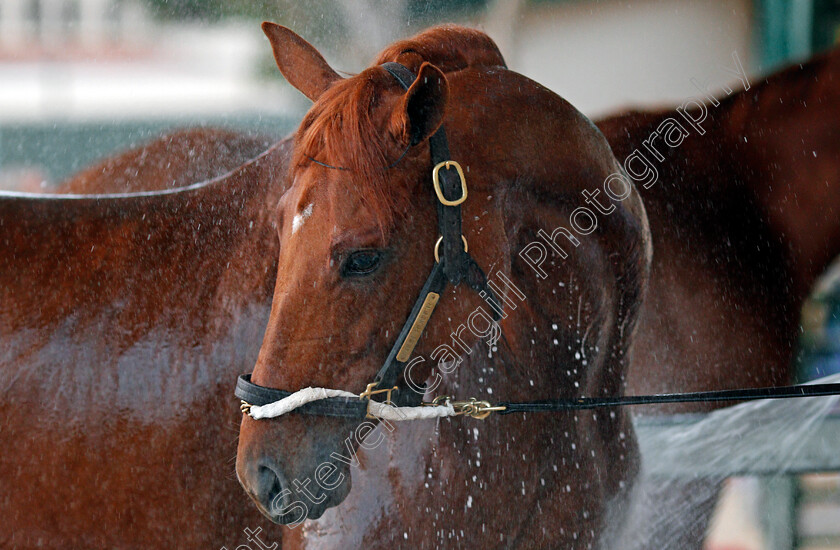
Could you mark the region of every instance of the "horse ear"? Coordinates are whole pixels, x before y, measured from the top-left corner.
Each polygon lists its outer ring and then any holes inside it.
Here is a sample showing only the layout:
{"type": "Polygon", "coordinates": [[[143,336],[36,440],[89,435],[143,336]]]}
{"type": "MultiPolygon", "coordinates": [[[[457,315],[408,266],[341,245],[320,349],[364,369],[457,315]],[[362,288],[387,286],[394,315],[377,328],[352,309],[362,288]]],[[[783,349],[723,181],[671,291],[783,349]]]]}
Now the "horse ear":
{"type": "Polygon", "coordinates": [[[396,113],[406,125],[411,145],[416,145],[432,135],[441,125],[444,117],[448,94],[448,83],[445,76],[441,70],[425,61],[420,68],[416,79],[404,96],[396,113]]]}
{"type": "Polygon", "coordinates": [[[297,89],[314,102],[332,83],[341,78],[328,64],[321,54],[308,42],[289,29],[271,22],[262,22],[262,29],[270,41],[277,66],[286,79],[297,89]]]}

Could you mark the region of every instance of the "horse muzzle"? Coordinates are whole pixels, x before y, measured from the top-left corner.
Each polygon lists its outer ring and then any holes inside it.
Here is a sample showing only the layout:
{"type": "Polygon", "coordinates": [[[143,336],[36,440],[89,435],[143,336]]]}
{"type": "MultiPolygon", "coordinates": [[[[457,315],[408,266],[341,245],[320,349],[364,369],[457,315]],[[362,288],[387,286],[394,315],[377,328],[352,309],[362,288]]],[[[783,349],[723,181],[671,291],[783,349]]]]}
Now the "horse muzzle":
{"type": "MultiPolygon", "coordinates": [[[[297,431],[289,425],[290,431],[284,430],[286,437],[279,438],[275,430],[261,430],[246,437],[241,437],[237,455],[236,472],[241,485],[256,504],[261,513],[275,523],[294,526],[307,519],[318,519],[327,509],[340,505],[350,492],[351,484],[350,468],[358,459],[355,448],[341,444],[348,443],[337,436],[345,430],[323,432],[317,438],[296,437],[297,431]]],[[[266,425],[255,421],[245,420],[249,423],[266,425]]]]}

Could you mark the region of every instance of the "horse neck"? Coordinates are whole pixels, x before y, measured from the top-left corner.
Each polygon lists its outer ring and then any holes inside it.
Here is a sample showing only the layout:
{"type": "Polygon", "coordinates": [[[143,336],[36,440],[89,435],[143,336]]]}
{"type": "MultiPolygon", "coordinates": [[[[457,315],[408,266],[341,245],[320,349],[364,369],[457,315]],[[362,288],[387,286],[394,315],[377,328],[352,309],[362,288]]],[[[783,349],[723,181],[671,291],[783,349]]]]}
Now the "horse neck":
{"type": "MultiPolygon", "coordinates": [[[[391,460],[390,465],[402,464],[403,476],[391,475],[395,494],[403,494],[413,476],[427,482],[423,491],[433,503],[443,499],[455,502],[480,502],[481,495],[515,493],[519,503],[527,509],[540,511],[541,522],[520,518],[509,510],[493,507],[483,512],[480,520],[470,515],[456,518],[463,526],[487,520],[518,540],[537,541],[544,545],[568,548],[586,547],[588,534],[597,530],[604,504],[603,494],[617,498],[636,469],[633,433],[627,416],[621,412],[615,416],[568,412],[570,413],[496,416],[483,421],[462,417],[440,421],[431,438],[427,426],[411,427],[392,448],[403,454],[401,460],[391,460]],[[545,532],[544,522],[550,518],[566,525],[587,526],[579,543],[577,533],[545,532]],[[567,517],[570,502],[587,513],[585,519],[567,517]],[[421,447],[417,441],[429,442],[421,447]],[[565,499],[556,496],[569,493],[565,499]],[[427,433],[417,434],[424,427],[427,433]]],[[[551,397],[597,394],[595,389],[618,392],[619,375],[605,384],[598,376],[602,371],[621,372],[621,366],[605,364],[612,359],[607,351],[570,377],[576,366],[551,353],[554,331],[551,319],[537,313],[531,305],[546,298],[534,293],[525,280],[515,279],[514,283],[529,297],[514,311],[509,311],[509,323],[503,323],[503,334],[493,350],[487,341],[478,340],[452,374],[446,376],[433,394],[454,396],[460,399],[475,397],[495,404],[502,401],[529,401],[551,397]],[[579,387],[574,387],[573,378],[581,381],[579,387]]]]}

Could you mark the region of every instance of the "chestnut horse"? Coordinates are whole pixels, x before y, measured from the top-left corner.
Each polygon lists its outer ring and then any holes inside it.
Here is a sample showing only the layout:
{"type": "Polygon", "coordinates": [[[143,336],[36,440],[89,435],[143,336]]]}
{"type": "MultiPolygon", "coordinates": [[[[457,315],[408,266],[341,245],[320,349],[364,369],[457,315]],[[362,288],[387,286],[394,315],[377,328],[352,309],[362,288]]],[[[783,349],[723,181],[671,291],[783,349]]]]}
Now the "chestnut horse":
{"type": "MultiPolygon", "coordinates": [[[[288,177],[291,182],[278,207],[280,252],[271,314],[251,381],[261,386],[294,390],[309,386],[362,391],[383,362],[435,262],[433,251],[439,235],[428,138],[444,126],[452,156],[467,172],[468,198],[463,204],[463,233],[471,255],[493,281],[508,281],[509,310],[496,345],[488,342],[488,305],[464,283],[444,290],[414,356],[440,358],[434,350],[443,343],[461,351],[440,377],[431,360],[417,363],[400,387],[434,380],[434,395],[520,400],[620,395],[649,263],[648,230],[643,208],[633,187],[626,180],[613,212],[576,236],[563,229],[582,203],[581,191],[600,188],[607,177],[622,172],[602,134],[582,115],[551,91],[506,68],[501,54],[485,34],[459,27],[438,27],[387,48],[370,68],[350,78],[340,78],[311,45],[284,27],[264,23],[281,73],[314,103],[296,133],[288,177]],[[556,249],[576,247],[564,260],[557,256],[543,281],[519,254],[546,230],[556,249]],[[380,64],[398,62],[417,76],[407,90],[380,64]],[[466,331],[478,310],[485,312],[480,331],[466,331]]],[[[382,427],[345,419],[294,414],[271,420],[242,419],[236,470],[245,489],[265,515],[285,524],[314,519],[284,536],[284,547],[391,547],[432,548],[470,543],[486,547],[590,547],[595,543],[609,506],[619,506],[636,469],[637,451],[627,409],[601,413],[532,415],[485,420],[417,421],[382,427]]]]}
{"type": "MultiPolygon", "coordinates": [[[[652,187],[654,256],[651,298],[641,315],[638,347],[628,378],[633,393],[766,386],[787,382],[799,305],[806,289],[840,245],[837,218],[825,214],[837,206],[837,177],[827,169],[837,157],[836,55],[779,75],[726,101],[703,121],[706,133],[665,147],[660,184],[652,187]],[[788,196],[802,196],[822,238],[812,246],[798,214],[764,182],[777,178],[788,196]],[[793,145],[790,133],[810,134],[793,145]]],[[[590,418],[495,419],[480,427],[481,436],[470,442],[470,426],[444,420],[434,430],[420,422],[368,436],[388,445],[354,452],[347,422],[295,415],[271,421],[243,418],[237,467],[241,482],[260,508],[278,522],[312,518],[287,538],[288,546],[382,544],[410,540],[411,546],[442,545],[451,539],[505,546],[588,547],[604,518],[620,523],[620,515],[602,515],[632,468],[621,465],[619,473],[599,461],[617,440],[601,445],[579,429],[590,418]],[[498,510],[472,509],[477,484],[480,492],[539,512],[524,519],[498,510]],[[575,466],[596,477],[545,473],[570,457],[575,466]],[[535,442],[552,442],[561,429],[569,447],[534,448],[535,442]],[[417,493],[447,505],[416,505],[417,493]],[[528,489],[537,474],[548,491],[528,489]],[[502,459],[513,448],[524,464],[502,459]],[[574,530],[547,530],[545,525],[575,525],[574,530]]],[[[394,308],[395,285],[405,292],[406,265],[416,266],[418,249],[435,239],[433,208],[420,209],[416,203],[429,162],[423,148],[386,171],[410,142],[414,85],[395,106],[388,96],[400,90],[378,65],[350,79],[339,79],[312,47],[285,29],[268,26],[278,65],[288,80],[316,102],[298,131],[290,176],[295,180],[281,205],[281,259],[272,315],[252,380],[263,386],[294,389],[310,385],[346,389],[364,387],[380,364],[422,282],[420,272],[399,308],[394,308]],[[344,270],[361,252],[381,294],[368,296],[344,270]],[[318,253],[304,229],[333,236],[318,253]],[[300,342],[313,326],[324,327],[316,342],[300,342]],[[363,292],[364,299],[347,298],[347,292],[363,292]],[[316,301],[327,294],[331,310],[316,301]],[[406,224],[413,244],[404,245],[406,224]],[[369,199],[353,197],[342,186],[369,199]]],[[[563,294],[539,279],[519,254],[543,231],[569,227],[559,219],[576,211],[568,189],[598,192],[595,182],[579,183],[562,170],[592,156],[597,148],[578,149],[568,135],[534,144],[533,135],[558,136],[552,125],[567,118],[552,106],[557,97],[542,89],[536,99],[527,80],[501,68],[501,57],[487,61],[491,46],[478,37],[454,56],[436,30],[390,47],[376,62],[399,61],[432,82],[427,62],[443,71],[447,84],[443,121],[479,188],[478,202],[478,235],[466,234],[470,242],[495,224],[497,237],[475,249],[492,251],[482,264],[500,266],[527,296],[537,296],[538,306],[511,315],[500,324],[504,344],[497,355],[460,357],[456,372],[439,379],[435,394],[477,395],[492,400],[493,373],[505,373],[504,399],[620,393],[626,364],[598,373],[606,356],[629,354],[628,341],[616,337],[621,303],[597,298],[578,280],[581,266],[591,278],[593,269],[556,256],[551,271],[563,294]],[[546,373],[535,391],[517,384],[517,372],[546,373]],[[531,172],[551,160],[559,159],[548,180],[531,172]],[[578,350],[593,334],[597,342],[621,342],[621,350],[604,345],[578,350]],[[500,158],[515,163],[518,173],[501,177],[494,171],[506,169],[500,158]],[[558,203],[545,199],[547,187],[564,196],[558,203]],[[539,211],[547,207],[564,213],[552,218],[539,211]],[[526,193],[525,203],[510,200],[511,193],[526,193]],[[557,340],[547,328],[561,326],[567,321],[557,340]],[[577,321],[575,306],[592,316],[577,321]],[[551,346],[566,341],[566,355],[551,346]],[[576,380],[581,356],[588,362],[576,380]],[[521,113],[512,124],[507,112],[521,113]]],[[[452,290],[441,306],[418,350],[421,356],[452,337],[478,299],[469,292],[452,290]]],[[[677,112],[671,111],[640,118],[631,116],[601,123],[623,159],[677,112]]],[[[701,546],[708,503],[701,500],[683,533],[650,532],[650,546],[684,548],[701,546]]],[[[611,422],[625,422],[621,412],[614,417],[593,416],[590,430],[615,436],[611,422]]],[[[622,255],[644,248],[644,230],[622,255]]],[[[606,221],[620,204],[601,199],[606,221]]],[[[425,115],[434,114],[442,100],[425,99],[425,115]]],[[[608,289],[616,282],[601,276],[597,288],[608,289]]],[[[617,451],[623,461],[631,459],[632,446],[617,451]]]]}

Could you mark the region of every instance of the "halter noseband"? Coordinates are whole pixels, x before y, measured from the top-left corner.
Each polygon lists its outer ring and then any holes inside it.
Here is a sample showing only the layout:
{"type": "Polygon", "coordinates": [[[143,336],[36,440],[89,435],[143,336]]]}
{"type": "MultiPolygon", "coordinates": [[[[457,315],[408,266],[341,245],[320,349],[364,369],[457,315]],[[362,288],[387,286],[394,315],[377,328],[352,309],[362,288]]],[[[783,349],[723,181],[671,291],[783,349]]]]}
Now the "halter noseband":
{"type": "MultiPolygon", "coordinates": [[[[461,204],[467,199],[467,185],[461,165],[451,159],[445,131],[442,125],[429,140],[432,165],[432,179],[436,198],[439,237],[434,250],[436,262],[384,363],[373,380],[359,396],[344,391],[313,388],[292,392],[260,386],[251,382],[251,374],[238,376],[235,394],[241,401],[242,412],[256,418],[277,416],[293,409],[295,413],[356,419],[379,418],[395,420],[463,415],[484,419],[492,412],[503,414],[519,412],[550,412],[608,407],[686,402],[734,401],[835,395],[840,394],[840,383],[833,383],[650,395],[549,400],[520,403],[503,402],[496,406],[472,398],[467,401],[453,401],[447,396],[440,396],[430,403],[422,403],[422,394],[398,385],[404,374],[408,361],[434,310],[441,295],[448,284],[455,286],[464,281],[490,303],[494,322],[499,322],[502,305],[487,283],[486,276],[468,252],[467,242],[461,231],[462,221],[461,204]],[[277,405],[282,401],[286,402],[281,411],[253,416],[251,408],[277,405]],[[389,418],[387,404],[414,413],[389,418]],[[373,396],[382,394],[386,396],[383,402],[372,401],[373,396]]],[[[382,65],[407,91],[416,76],[402,64],[390,62],[382,65]]],[[[326,168],[347,169],[333,166],[311,159],[326,168]]],[[[407,154],[407,150],[388,168],[392,167],[407,154]]]]}

